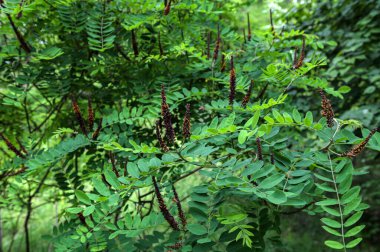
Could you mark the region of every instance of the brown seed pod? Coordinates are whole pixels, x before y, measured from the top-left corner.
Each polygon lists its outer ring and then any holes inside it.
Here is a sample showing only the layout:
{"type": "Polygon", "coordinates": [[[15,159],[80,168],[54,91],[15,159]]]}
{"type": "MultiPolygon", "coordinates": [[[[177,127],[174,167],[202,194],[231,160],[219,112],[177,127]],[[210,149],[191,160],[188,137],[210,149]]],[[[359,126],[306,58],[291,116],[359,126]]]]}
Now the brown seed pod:
{"type": "Polygon", "coordinates": [[[156,123],[156,135],[160,146],[162,151],[165,152],[167,152],[169,149],[163,139],[161,133],[161,120],[157,120],[156,123]]]}
{"type": "Polygon", "coordinates": [[[161,39],[160,32],[158,32],[158,42],[160,54],[160,56],[163,56],[164,54],[163,48],[161,43],[161,39]]]}
{"type": "Polygon", "coordinates": [[[175,137],[175,133],[173,128],[170,110],[166,100],[165,88],[163,84],[161,87],[161,97],[162,101],[161,110],[162,116],[164,120],[164,125],[166,129],[166,136],[169,143],[174,143],[175,137]]]}
{"type": "Polygon", "coordinates": [[[225,56],[226,55],[222,54],[221,59],[221,70],[219,71],[224,72],[226,67],[225,56]]]}
{"type": "Polygon", "coordinates": [[[102,128],[102,118],[100,118],[98,126],[94,133],[92,135],[92,139],[95,140],[97,139],[99,135],[102,128]]]}
{"type": "MultiPolygon", "coordinates": [[[[128,161],[129,160],[126,160],[123,165],[123,169],[124,171],[123,175],[126,177],[128,173],[127,169],[128,161]]],[[[122,166],[122,163],[121,164],[122,166]]]]}
{"type": "Polygon", "coordinates": [[[216,61],[217,61],[217,60],[219,53],[220,44],[221,40],[220,35],[220,28],[218,23],[218,28],[217,39],[214,50],[213,58],[213,62],[212,66],[214,66],[216,61]]]}
{"type": "Polygon", "coordinates": [[[183,244],[182,242],[178,242],[173,245],[168,246],[167,248],[168,248],[172,249],[177,250],[181,248],[182,248],[183,244]]]}
{"type": "Polygon", "coordinates": [[[77,102],[73,96],[72,99],[72,104],[75,115],[78,122],[80,126],[82,132],[86,137],[87,135],[87,131],[86,126],[84,120],[80,111],[80,109],[77,102]]]}
{"type": "Polygon", "coordinates": [[[92,106],[91,97],[89,97],[88,100],[88,118],[89,128],[92,132],[93,129],[94,121],[95,116],[94,113],[92,106]]]}
{"type": "Polygon", "coordinates": [[[356,156],[362,152],[366,145],[374,134],[380,129],[376,128],[372,130],[371,130],[370,134],[366,137],[364,141],[363,141],[359,144],[355,146],[350,150],[342,154],[341,156],[343,156],[347,157],[352,158],[356,156]]]}
{"type": "Polygon", "coordinates": [[[260,138],[256,138],[257,152],[258,161],[259,160],[263,160],[263,156],[262,151],[261,141],[260,138]]]}
{"type": "Polygon", "coordinates": [[[177,206],[179,217],[181,221],[183,231],[184,230],[186,230],[187,221],[184,213],[182,207],[181,203],[176,190],[174,186],[174,184],[172,184],[172,188],[174,196],[175,202],[177,206]]]}
{"type": "Polygon", "coordinates": [[[248,41],[251,41],[252,34],[251,33],[251,27],[249,13],[247,13],[247,17],[248,31],[248,38],[247,36],[248,41]]]}
{"type": "Polygon", "coordinates": [[[164,14],[165,16],[169,14],[170,13],[171,5],[171,0],[169,0],[169,1],[166,5],[164,10],[164,14]]]}
{"type": "MultiPolygon", "coordinates": [[[[305,46],[306,48],[305,36],[303,36],[302,39],[302,44],[301,53],[299,58],[298,61],[295,61],[295,58],[293,64],[293,69],[297,69],[301,67],[303,64],[303,63],[305,56],[305,46]]],[[[296,57],[296,53],[295,51],[295,55],[296,57]]]]}
{"type": "Polygon", "coordinates": [[[243,99],[242,103],[242,107],[245,108],[246,108],[247,105],[251,96],[252,91],[254,82],[255,81],[251,80],[249,88],[246,94],[243,99]]]}
{"type": "Polygon", "coordinates": [[[138,57],[139,54],[138,45],[134,29],[131,30],[131,35],[132,47],[134,52],[134,56],[137,57],[138,57]]]}
{"type": "Polygon", "coordinates": [[[236,88],[236,77],[234,65],[233,56],[231,56],[230,65],[231,69],[230,70],[230,88],[229,101],[229,105],[231,105],[232,107],[235,98],[236,88]]]}
{"type": "Polygon", "coordinates": [[[274,36],[276,35],[276,33],[274,27],[272,13],[272,9],[270,9],[270,19],[271,31],[274,36]]]}
{"type": "Polygon", "coordinates": [[[298,60],[297,55],[298,48],[296,47],[294,48],[293,61],[293,67],[297,64],[298,60]]]}
{"type": "Polygon", "coordinates": [[[25,158],[24,154],[22,154],[22,152],[15,147],[1,132],[0,135],[0,139],[1,137],[6,144],[9,150],[15,153],[15,154],[21,158],[25,158]]]}
{"type": "Polygon", "coordinates": [[[211,37],[211,33],[212,32],[208,31],[207,36],[207,59],[210,59],[210,49],[211,37]]]}
{"type": "Polygon", "coordinates": [[[183,125],[182,130],[184,139],[188,139],[191,135],[191,125],[190,118],[191,114],[190,109],[190,104],[186,104],[186,110],[183,122],[183,125]]]}
{"type": "Polygon", "coordinates": [[[321,110],[321,115],[325,117],[326,118],[328,127],[332,128],[334,124],[334,112],[330,101],[326,96],[322,89],[320,89],[319,92],[322,99],[321,102],[322,112],[321,110]]]}
{"type": "Polygon", "coordinates": [[[112,167],[113,172],[114,172],[117,177],[121,177],[120,176],[119,172],[116,166],[116,163],[114,155],[111,151],[109,154],[109,156],[111,161],[112,167]]]}
{"type": "Polygon", "coordinates": [[[82,213],[78,213],[77,215],[80,221],[83,225],[87,226],[87,223],[86,223],[84,215],[82,213]]]}
{"type": "Polygon", "coordinates": [[[152,175],[152,179],[155,190],[155,192],[159,205],[160,210],[163,215],[165,219],[169,224],[171,226],[173,230],[179,231],[180,229],[178,224],[174,217],[171,214],[167,208],[167,207],[159,190],[159,188],[155,177],[153,176],[152,175]]]}

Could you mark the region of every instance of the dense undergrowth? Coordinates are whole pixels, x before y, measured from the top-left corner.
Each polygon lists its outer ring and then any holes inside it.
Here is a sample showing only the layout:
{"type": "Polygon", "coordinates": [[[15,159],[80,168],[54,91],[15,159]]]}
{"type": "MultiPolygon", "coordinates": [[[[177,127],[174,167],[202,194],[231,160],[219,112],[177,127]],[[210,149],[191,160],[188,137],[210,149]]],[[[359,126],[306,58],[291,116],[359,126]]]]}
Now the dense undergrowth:
{"type": "Polygon", "coordinates": [[[331,85],[323,73],[329,63],[320,47],[334,47],[334,42],[320,39],[310,31],[306,32],[297,27],[290,29],[277,26],[271,12],[264,28],[254,27],[249,22],[255,16],[249,12],[243,24],[236,16],[246,6],[238,1],[107,1],[44,0],[24,1],[7,0],[1,3],[1,119],[1,210],[5,244],[4,249],[74,251],[258,251],[284,248],[284,222],[291,216],[305,213],[319,221],[319,228],[325,230],[328,238],[317,241],[330,249],[347,250],[363,245],[361,233],[364,227],[360,218],[369,206],[362,198],[361,187],[354,182],[368,171],[356,168],[353,161],[367,148],[375,152],[380,150],[380,135],[373,123],[362,129],[360,121],[340,116],[335,104],[343,100],[350,88],[345,85],[331,85]],[[38,225],[34,216],[41,216],[41,208],[47,213],[38,225]],[[22,224],[23,231],[15,229],[15,219],[22,224]],[[13,242],[22,235],[22,245],[13,242]]]}

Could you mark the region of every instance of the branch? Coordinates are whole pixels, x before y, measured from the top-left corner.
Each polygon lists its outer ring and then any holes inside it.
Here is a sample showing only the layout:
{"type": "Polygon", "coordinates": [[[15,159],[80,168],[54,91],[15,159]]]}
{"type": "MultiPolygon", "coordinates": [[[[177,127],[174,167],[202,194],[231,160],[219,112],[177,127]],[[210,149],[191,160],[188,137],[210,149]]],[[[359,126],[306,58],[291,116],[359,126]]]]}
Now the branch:
{"type": "Polygon", "coordinates": [[[19,42],[21,47],[27,54],[31,53],[31,49],[27,43],[26,42],[24,38],[14,23],[11,16],[7,13],[6,15],[9,21],[16,36],[19,42]]]}
{"type": "Polygon", "coordinates": [[[59,111],[63,105],[66,100],[67,96],[68,95],[65,95],[60,102],[54,109],[53,107],[53,110],[49,112],[48,116],[44,119],[44,121],[40,123],[37,127],[32,130],[31,133],[32,133],[40,129],[54,113],[55,111],[59,111]]]}
{"type": "Polygon", "coordinates": [[[6,177],[10,177],[15,176],[22,173],[27,169],[26,167],[22,167],[22,168],[16,171],[10,172],[6,172],[0,175],[0,180],[6,177]]]}

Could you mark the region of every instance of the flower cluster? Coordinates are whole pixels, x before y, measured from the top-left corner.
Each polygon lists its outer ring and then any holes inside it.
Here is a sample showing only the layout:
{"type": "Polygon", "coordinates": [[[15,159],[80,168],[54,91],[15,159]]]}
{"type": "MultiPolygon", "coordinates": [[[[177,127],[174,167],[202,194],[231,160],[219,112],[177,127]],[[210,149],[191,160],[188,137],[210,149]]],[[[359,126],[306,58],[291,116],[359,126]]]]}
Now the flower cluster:
{"type": "Polygon", "coordinates": [[[87,131],[85,123],[83,118],[79,107],[77,102],[73,96],[72,98],[72,104],[75,115],[78,122],[80,126],[82,132],[86,137],[87,135],[87,131]]]}
{"type": "Polygon", "coordinates": [[[303,63],[303,61],[305,57],[305,49],[306,45],[305,41],[305,37],[303,35],[302,40],[302,45],[300,57],[299,56],[298,60],[296,60],[297,52],[297,48],[294,53],[293,65],[293,69],[297,69],[301,67],[303,63]]]}
{"type": "MultiPolygon", "coordinates": [[[[178,242],[173,245],[168,246],[167,248],[174,249],[175,250],[179,250],[181,247],[182,249],[183,243],[180,241],[178,242]]],[[[168,252],[171,251],[173,250],[168,250],[168,252]]]]}
{"type": "Polygon", "coordinates": [[[173,216],[169,211],[166,206],[162,196],[159,190],[159,188],[155,177],[153,176],[152,175],[152,179],[155,190],[156,195],[159,205],[160,210],[163,215],[165,219],[173,229],[178,231],[180,230],[179,226],[177,222],[173,216]]]}
{"type": "Polygon", "coordinates": [[[342,154],[342,156],[348,157],[352,158],[356,156],[362,152],[366,145],[374,134],[378,131],[378,128],[374,128],[370,133],[365,139],[364,141],[363,141],[359,144],[355,146],[350,150],[342,154]]]}
{"type": "Polygon", "coordinates": [[[222,54],[221,59],[221,67],[220,71],[223,72],[224,72],[226,67],[225,56],[226,55],[222,54]]]}
{"type": "Polygon", "coordinates": [[[160,119],[156,121],[156,135],[160,146],[162,151],[165,152],[167,152],[169,150],[165,142],[162,137],[161,132],[162,126],[161,119],[160,119]]]}
{"type": "Polygon", "coordinates": [[[134,29],[132,29],[131,32],[131,37],[132,47],[134,52],[134,56],[137,57],[138,57],[139,54],[138,45],[134,29]]]}
{"type": "Polygon", "coordinates": [[[190,104],[187,104],[186,106],[186,110],[183,122],[183,129],[182,127],[183,136],[186,140],[187,139],[190,137],[191,133],[191,128],[190,115],[191,117],[190,108],[190,104]]]}
{"type": "Polygon", "coordinates": [[[173,184],[172,187],[172,188],[174,196],[174,200],[177,206],[178,212],[179,217],[181,221],[183,231],[184,230],[186,230],[187,221],[184,213],[182,207],[181,203],[176,190],[173,184]]]}
{"type": "Polygon", "coordinates": [[[166,5],[165,4],[164,15],[168,15],[170,13],[171,5],[171,0],[169,0],[169,1],[166,5]]]}
{"type": "Polygon", "coordinates": [[[235,98],[236,88],[236,77],[234,65],[233,56],[231,56],[230,63],[230,88],[229,101],[229,105],[231,105],[232,107],[235,98]]]}
{"type": "Polygon", "coordinates": [[[175,133],[173,128],[171,115],[169,107],[166,100],[165,88],[163,84],[161,87],[161,97],[162,101],[161,108],[161,113],[164,120],[164,125],[166,129],[166,136],[169,143],[173,143],[175,139],[175,133]]]}
{"type": "Polygon", "coordinates": [[[99,135],[102,128],[102,117],[101,119],[100,117],[99,122],[97,129],[95,131],[92,135],[92,139],[95,140],[96,140],[99,135]]]}
{"type": "Polygon", "coordinates": [[[92,130],[93,130],[94,120],[95,117],[94,112],[92,106],[91,98],[89,96],[88,101],[88,117],[89,129],[92,130]]]}
{"type": "Polygon", "coordinates": [[[244,108],[246,108],[247,105],[251,96],[253,86],[254,82],[252,79],[248,90],[246,94],[243,99],[241,106],[244,108]]]}
{"type": "Polygon", "coordinates": [[[257,152],[258,161],[259,160],[263,160],[263,156],[262,151],[261,141],[260,138],[256,138],[257,152]]]}
{"type": "Polygon", "coordinates": [[[219,53],[220,44],[221,40],[220,35],[220,29],[218,24],[218,30],[217,39],[214,50],[213,58],[213,62],[212,66],[214,66],[214,65],[217,60],[219,53]]]}
{"type": "Polygon", "coordinates": [[[322,98],[321,105],[322,108],[321,115],[325,117],[326,118],[328,127],[332,128],[334,123],[333,118],[334,120],[334,112],[331,105],[330,101],[326,96],[322,89],[320,89],[319,92],[322,98]]]}
{"type": "Polygon", "coordinates": [[[247,18],[248,32],[248,38],[247,36],[248,41],[251,41],[252,34],[251,33],[251,27],[249,13],[247,13],[247,18]]]}

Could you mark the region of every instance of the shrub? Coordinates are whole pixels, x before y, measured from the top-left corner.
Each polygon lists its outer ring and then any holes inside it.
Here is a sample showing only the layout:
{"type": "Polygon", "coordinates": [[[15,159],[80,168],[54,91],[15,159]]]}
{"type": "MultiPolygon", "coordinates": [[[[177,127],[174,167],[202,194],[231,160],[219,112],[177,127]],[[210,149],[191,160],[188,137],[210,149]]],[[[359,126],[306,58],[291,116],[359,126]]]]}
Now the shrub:
{"type": "MultiPolygon", "coordinates": [[[[380,147],[380,134],[363,128],[362,137],[354,136],[355,121],[341,120],[335,116],[329,99],[342,96],[341,90],[335,90],[313,71],[327,63],[315,51],[318,41],[316,36],[299,31],[279,31],[273,19],[268,29],[248,31],[249,38],[246,42],[238,29],[230,26],[239,7],[230,3],[206,1],[157,2],[121,1],[74,1],[60,0],[12,5],[12,1],[5,1],[2,14],[14,21],[20,34],[6,29],[7,44],[2,49],[2,76],[8,86],[3,101],[14,109],[23,124],[13,129],[9,123],[2,135],[8,155],[2,166],[2,208],[15,212],[27,211],[25,222],[26,247],[29,251],[29,220],[37,200],[50,204],[64,201],[56,217],[59,222],[50,238],[57,251],[120,251],[170,250],[195,251],[230,251],[263,250],[268,243],[281,245],[280,222],[286,215],[304,211],[321,219],[322,228],[331,234],[331,239],[324,242],[328,247],[345,250],[354,247],[361,242],[360,233],[365,227],[358,221],[368,205],[361,201],[360,186],[351,186],[354,178],[362,173],[355,171],[352,161],[366,147],[378,151],[380,147]],[[306,111],[297,105],[299,98],[289,91],[292,87],[311,90],[315,103],[321,104],[322,116],[316,111],[306,111]],[[293,57],[295,47],[300,48],[300,56],[293,57]],[[17,133],[23,137],[16,146],[17,133]]],[[[8,111],[7,122],[12,120],[8,111]]]]}

